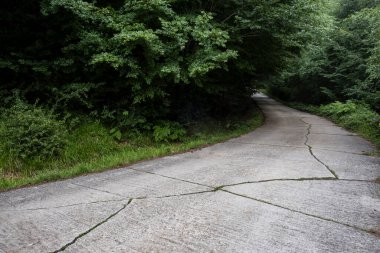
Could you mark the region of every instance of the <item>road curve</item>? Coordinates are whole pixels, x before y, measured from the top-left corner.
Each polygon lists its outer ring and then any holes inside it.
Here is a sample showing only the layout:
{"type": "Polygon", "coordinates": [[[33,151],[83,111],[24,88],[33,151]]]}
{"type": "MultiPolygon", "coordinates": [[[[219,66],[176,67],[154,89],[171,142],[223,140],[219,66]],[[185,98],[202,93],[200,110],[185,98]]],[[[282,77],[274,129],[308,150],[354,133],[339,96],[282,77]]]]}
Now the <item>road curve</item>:
{"type": "Polygon", "coordinates": [[[380,252],[380,184],[374,182],[380,175],[380,158],[364,155],[376,149],[370,143],[322,118],[291,109],[261,94],[253,96],[266,116],[266,123],[256,131],[232,140],[196,151],[143,162],[129,167],[52,183],[0,193],[0,252],[212,252],[380,252]]]}

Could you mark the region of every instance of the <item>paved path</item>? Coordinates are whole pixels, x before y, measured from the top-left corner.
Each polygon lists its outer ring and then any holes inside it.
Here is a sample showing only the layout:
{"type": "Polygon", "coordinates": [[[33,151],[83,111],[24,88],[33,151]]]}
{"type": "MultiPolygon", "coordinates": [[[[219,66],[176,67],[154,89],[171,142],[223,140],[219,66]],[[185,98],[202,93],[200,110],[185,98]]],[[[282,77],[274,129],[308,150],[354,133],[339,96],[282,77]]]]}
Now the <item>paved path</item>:
{"type": "Polygon", "coordinates": [[[375,147],[361,138],[338,127],[327,120],[288,108],[262,95],[256,95],[255,98],[266,115],[266,123],[254,132],[233,140],[197,151],[144,162],[126,168],[33,187],[0,193],[0,252],[9,252],[185,252],[380,252],[380,185],[373,181],[380,176],[380,159],[362,154],[373,151],[375,147]]]}

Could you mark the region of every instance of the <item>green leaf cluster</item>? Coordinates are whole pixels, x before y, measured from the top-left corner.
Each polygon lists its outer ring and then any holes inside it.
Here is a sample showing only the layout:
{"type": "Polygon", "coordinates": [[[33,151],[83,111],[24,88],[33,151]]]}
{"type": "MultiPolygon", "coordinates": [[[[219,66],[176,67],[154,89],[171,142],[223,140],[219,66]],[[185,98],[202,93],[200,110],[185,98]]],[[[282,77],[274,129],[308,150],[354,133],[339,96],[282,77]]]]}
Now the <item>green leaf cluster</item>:
{"type": "Polygon", "coordinates": [[[155,126],[154,127],[153,136],[155,141],[157,142],[161,142],[178,141],[182,140],[185,135],[186,135],[186,131],[179,123],[175,122],[163,121],[164,122],[160,122],[155,126]]]}
{"type": "Polygon", "coordinates": [[[65,144],[66,136],[66,132],[64,122],[57,120],[55,115],[48,111],[40,107],[33,105],[29,105],[17,98],[13,105],[8,109],[3,112],[0,118],[0,138],[3,142],[0,146],[0,156],[10,156],[22,159],[32,159],[39,158],[44,159],[51,158],[60,154],[65,144]]]}

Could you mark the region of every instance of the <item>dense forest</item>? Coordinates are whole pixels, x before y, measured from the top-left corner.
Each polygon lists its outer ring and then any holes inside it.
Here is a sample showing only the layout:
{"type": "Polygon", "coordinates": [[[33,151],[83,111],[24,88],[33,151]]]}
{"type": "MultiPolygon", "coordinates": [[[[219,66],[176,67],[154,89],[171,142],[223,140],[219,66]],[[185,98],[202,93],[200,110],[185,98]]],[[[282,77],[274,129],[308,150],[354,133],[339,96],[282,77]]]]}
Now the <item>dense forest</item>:
{"type": "MultiPolygon", "coordinates": [[[[194,125],[211,118],[229,127],[229,119],[243,115],[252,107],[250,97],[255,90],[261,89],[280,99],[317,105],[340,101],[344,108],[344,102],[365,109],[374,128],[378,131],[378,114],[380,107],[380,0],[201,0],[20,0],[3,2],[0,11],[1,32],[0,63],[2,113],[0,128],[2,172],[8,171],[5,167],[20,170],[25,162],[34,168],[47,159],[57,160],[66,155],[71,142],[92,131],[92,135],[110,136],[119,143],[142,135],[156,142],[180,141],[190,134],[194,125]]],[[[110,151],[101,149],[97,155],[103,155],[110,151]]],[[[68,164],[73,165],[78,161],[70,158],[68,164]]]]}
{"type": "Polygon", "coordinates": [[[242,107],[241,103],[261,82],[278,74],[288,66],[295,56],[299,55],[304,46],[320,36],[314,32],[323,27],[320,18],[324,11],[323,2],[311,0],[273,1],[210,1],[170,0],[96,1],[60,0],[55,1],[25,0],[3,6],[1,15],[4,28],[1,35],[4,43],[1,49],[2,96],[9,98],[16,93],[30,103],[37,102],[59,112],[94,114],[106,122],[122,128],[149,128],[161,119],[184,122],[202,114],[222,115],[242,107]]]}
{"type": "Polygon", "coordinates": [[[340,100],[354,99],[363,101],[378,111],[380,110],[380,0],[346,0],[335,6],[334,11],[324,18],[325,24],[320,34],[320,39],[310,41],[302,50],[301,54],[295,59],[295,63],[282,74],[280,82],[273,83],[273,91],[285,99],[302,101],[306,103],[325,103],[340,100]]]}

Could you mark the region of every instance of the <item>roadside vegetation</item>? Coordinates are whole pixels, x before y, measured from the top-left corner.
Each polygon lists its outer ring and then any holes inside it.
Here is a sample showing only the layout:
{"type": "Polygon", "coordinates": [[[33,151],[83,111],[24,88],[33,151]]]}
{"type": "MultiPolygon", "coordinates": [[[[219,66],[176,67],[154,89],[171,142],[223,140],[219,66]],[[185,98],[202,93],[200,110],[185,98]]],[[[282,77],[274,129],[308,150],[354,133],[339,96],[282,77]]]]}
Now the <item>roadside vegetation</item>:
{"type": "MultiPolygon", "coordinates": [[[[263,116],[254,103],[244,113],[234,117],[230,117],[226,120],[217,120],[210,118],[194,123],[188,127],[185,134],[182,129],[179,134],[177,128],[170,128],[156,132],[153,136],[141,133],[124,134],[117,138],[110,133],[110,129],[104,126],[99,122],[94,122],[90,120],[68,131],[62,130],[61,125],[57,121],[50,125],[53,121],[50,114],[39,114],[41,108],[32,107],[22,113],[24,118],[21,123],[28,123],[32,125],[37,122],[32,129],[16,127],[13,118],[3,119],[0,131],[2,138],[7,135],[7,141],[0,144],[3,151],[0,160],[0,191],[22,186],[57,180],[129,165],[139,161],[182,152],[225,141],[249,132],[261,125],[263,121],[263,116]],[[37,121],[49,123],[49,125],[41,124],[37,121]],[[40,139],[40,133],[47,133],[40,139]],[[4,128],[6,124],[8,129],[4,128]],[[59,132],[59,136],[55,135],[59,132]]],[[[16,110],[14,117],[19,116],[21,110],[16,110]]]]}
{"type": "Polygon", "coordinates": [[[331,120],[335,123],[353,132],[357,133],[366,139],[370,141],[379,147],[380,147],[380,115],[370,108],[367,104],[349,100],[345,102],[339,102],[339,101],[319,106],[307,104],[297,103],[285,103],[289,106],[299,110],[308,112],[319,115],[327,118],[331,120]]]}

